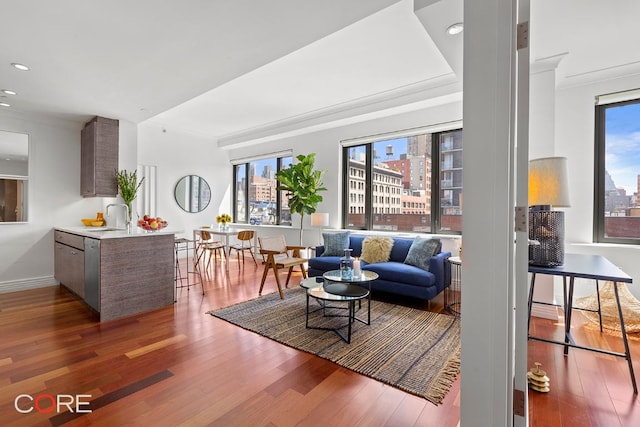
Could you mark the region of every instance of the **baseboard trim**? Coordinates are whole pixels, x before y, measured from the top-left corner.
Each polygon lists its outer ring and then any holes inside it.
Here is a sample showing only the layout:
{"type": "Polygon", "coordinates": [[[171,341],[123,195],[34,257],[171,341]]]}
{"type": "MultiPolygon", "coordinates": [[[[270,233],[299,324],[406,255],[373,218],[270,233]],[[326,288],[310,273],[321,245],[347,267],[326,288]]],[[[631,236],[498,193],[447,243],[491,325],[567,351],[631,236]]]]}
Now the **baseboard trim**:
{"type": "Polygon", "coordinates": [[[59,282],[52,276],[45,276],[41,277],[32,278],[10,281],[0,282],[0,293],[6,293],[39,288],[59,285],[59,282]]]}
{"type": "Polygon", "coordinates": [[[531,312],[531,316],[536,317],[548,319],[556,321],[559,319],[558,312],[558,307],[542,304],[535,304],[534,302],[531,312]]]}

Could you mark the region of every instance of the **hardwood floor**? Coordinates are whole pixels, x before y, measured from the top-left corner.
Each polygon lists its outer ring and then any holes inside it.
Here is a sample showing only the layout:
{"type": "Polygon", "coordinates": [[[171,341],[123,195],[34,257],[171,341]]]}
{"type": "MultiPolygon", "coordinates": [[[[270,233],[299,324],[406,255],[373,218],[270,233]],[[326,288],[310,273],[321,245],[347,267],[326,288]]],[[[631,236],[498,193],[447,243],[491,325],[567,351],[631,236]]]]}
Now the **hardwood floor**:
{"type": "MultiPolygon", "coordinates": [[[[205,314],[209,310],[256,298],[262,269],[251,261],[239,266],[233,258],[228,274],[219,268],[206,276],[204,297],[199,286],[189,291],[180,288],[175,306],[105,323],[97,323],[85,306],[63,288],[52,287],[0,295],[0,426],[64,425],[69,426],[102,425],[106,426],[245,425],[287,426],[291,425],[374,426],[457,426],[459,419],[460,380],[456,381],[442,404],[438,406],[310,355],[279,344],[205,314]],[[70,399],[78,394],[91,395],[80,399],[91,401],[91,413],[57,413],[48,395],[70,399]],[[24,414],[15,410],[14,401],[21,394],[32,396],[40,409],[24,414]]],[[[530,341],[530,360],[540,361],[551,378],[551,392],[547,394],[530,392],[531,426],[640,426],[640,406],[633,393],[624,360],[590,352],[574,351],[565,359],[561,347],[530,341]]],[[[620,339],[583,328],[576,334],[595,345],[603,344],[618,349],[620,339]]],[[[553,333],[555,326],[549,321],[534,318],[531,326],[539,333],[553,333]]],[[[640,362],[640,341],[631,341],[633,357],[640,362]]],[[[34,406],[25,395],[19,401],[21,410],[27,410],[34,406]]],[[[276,291],[274,278],[269,276],[264,293],[276,291]]],[[[431,305],[431,311],[442,311],[441,295],[431,305]]]]}
{"type": "MultiPolygon", "coordinates": [[[[228,275],[218,268],[205,282],[206,296],[202,295],[200,287],[179,290],[176,304],[171,307],[101,324],[92,319],[90,312],[66,290],[54,287],[0,295],[0,426],[53,425],[78,426],[88,425],[187,426],[214,425],[226,426],[249,425],[415,426],[457,426],[459,414],[459,380],[455,384],[442,405],[436,406],[424,400],[345,369],[327,361],[282,345],[205,314],[209,310],[257,297],[262,268],[250,260],[240,269],[233,258],[228,275]],[[20,394],[28,394],[35,398],[43,394],[58,395],[89,394],[92,412],[85,414],[65,414],[31,412],[23,415],[14,408],[14,401],[20,394]]],[[[270,274],[263,293],[276,292],[275,280],[270,274]]],[[[52,410],[50,397],[38,399],[41,410],[52,410]]],[[[19,400],[23,411],[33,406],[26,396],[19,400]]],[[[443,304],[437,302],[432,307],[440,310],[443,304]]]]}
{"type": "MultiPolygon", "coordinates": [[[[529,340],[528,353],[529,366],[533,367],[535,362],[540,362],[550,379],[550,393],[529,392],[530,418],[530,426],[591,426],[614,427],[640,426],[640,399],[634,393],[626,360],[614,356],[576,349],[570,349],[568,356],[563,356],[563,346],[529,340]]],[[[624,352],[623,340],[618,332],[600,333],[597,325],[591,324],[575,310],[572,320],[572,333],[577,343],[588,345],[616,352],[624,352]]],[[[531,334],[555,340],[562,340],[563,334],[564,320],[561,316],[558,322],[545,319],[535,318],[531,325],[531,334]]],[[[636,379],[640,372],[640,336],[631,333],[629,342],[636,379]]]]}

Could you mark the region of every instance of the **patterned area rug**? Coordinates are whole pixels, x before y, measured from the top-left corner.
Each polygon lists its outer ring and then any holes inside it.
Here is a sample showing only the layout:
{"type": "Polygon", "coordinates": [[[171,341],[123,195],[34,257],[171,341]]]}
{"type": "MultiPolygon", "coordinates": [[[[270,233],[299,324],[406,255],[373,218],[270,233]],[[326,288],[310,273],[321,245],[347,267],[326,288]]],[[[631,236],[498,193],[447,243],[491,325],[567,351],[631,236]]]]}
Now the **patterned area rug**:
{"type": "MultiPolygon", "coordinates": [[[[294,348],[305,351],[336,363],[344,367],[423,398],[435,404],[441,403],[459,373],[460,361],[460,323],[459,318],[372,300],[370,326],[355,321],[350,345],[346,343],[332,331],[309,329],[305,328],[305,288],[285,289],[285,297],[282,301],[276,292],[242,303],[209,312],[209,314],[294,348]]],[[[323,318],[319,312],[311,315],[310,324],[314,326],[330,326],[333,321],[345,322],[345,318],[323,318]]],[[[366,301],[363,301],[362,308],[357,314],[360,318],[366,318],[366,301]]],[[[310,299],[310,308],[318,308],[317,300],[310,299]]]]}

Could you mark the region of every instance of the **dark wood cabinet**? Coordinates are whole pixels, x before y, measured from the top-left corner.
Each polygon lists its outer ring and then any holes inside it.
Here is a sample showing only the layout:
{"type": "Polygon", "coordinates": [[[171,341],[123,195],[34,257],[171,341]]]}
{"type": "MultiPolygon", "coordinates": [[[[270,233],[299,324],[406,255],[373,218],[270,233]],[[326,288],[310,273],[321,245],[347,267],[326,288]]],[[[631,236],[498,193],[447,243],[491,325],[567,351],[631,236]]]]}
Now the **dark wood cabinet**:
{"type": "Polygon", "coordinates": [[[84,242],[82,237],[57,231],[55,233],[55,249],[54,253],[55,277],[60,283],[77,295],[84,299],[84,262],[84,242]]]}
{"type": "Polygon", "coordinates": [[[87,123],[81,132],[81,196],[86,197],[116,197],[118,192],[116,174],[118,166],[119,124],[118,120],[99,117],[95,117],[87,123]]]}

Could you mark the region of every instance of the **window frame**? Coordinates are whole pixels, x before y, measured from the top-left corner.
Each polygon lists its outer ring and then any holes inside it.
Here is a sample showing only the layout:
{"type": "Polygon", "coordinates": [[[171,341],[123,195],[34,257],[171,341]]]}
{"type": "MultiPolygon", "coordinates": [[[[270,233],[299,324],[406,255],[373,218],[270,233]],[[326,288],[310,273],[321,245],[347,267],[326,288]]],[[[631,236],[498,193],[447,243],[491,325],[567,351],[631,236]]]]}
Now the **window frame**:
{"type": "Polygon", "coordinates": [[[233,169],[232,184],[233,197],[232,204],[232,214],[236,223],[243,224],[258,225],[281,226],[292,226],[292,221],[283,223],[282,212],[283,203],[282,191],[276,191],[276,204],[275,223],[269,224],[251,224],[250,199],[250,183],[251,163],[262,160],[276,159],[276,172],[283,168],[284,159],[290,158],[293,162],[293,156],[290,152],[273,156],[265,156],[253,158],[249,160],[232,163],[233,169]],[[242,221],[237,221],[238,215],[238,202],[237,198],[238,192],[238,173],[239,166],[244,166],[244,192],[245,196],[244,205],[244,209],[246,213],[246,218],[242,221]]]}
{"type": "Polygon", "coordinates": [[[431,134],[431,181],[424,180],[425,186],[430,185],[431,193],[430,232],[418,231],[411,231],[412,233],[450,235],[462,235],[462,230],[441,229],[441,216],[442,212],[440,198],[441,194],[440,179],[441,170],[440,166],[440,147],[441,135],[458,131],[463,132],[462,122],[457,122],[450,127],[440,127],[436,129],[424,128],[418,131],[395,132],[391,134],[378,135],[374,137],[363,138],[361,142],[357,140],[351,141],[343,141],[342,152],[342,204],[341,223],[343,229],[352,230],[361,230],[385,232],[373,228],[375,215],[385,216],[385,213],[374,213],[374,207],[375,165],[373,159],[374,144],[396,138],[413,136],[423,134],[431,134]],[[349,226],[350,194],[350,162],[349,149],[365,146],[365,164],[364,227],[349,226]]]}
{"type": "Polygon", "coordinates": [[[622,237],[607,237],[605,227],[605,209],[606,205],[605,194],[606,149],[606,109],[634,104],[640,104],[640,98],[635,98],[616,102],[604,103],[595,105],[594,124],[594,180],[593,243],[607,243],[631,245],[640,245],[640,238],[622,237]]]}

